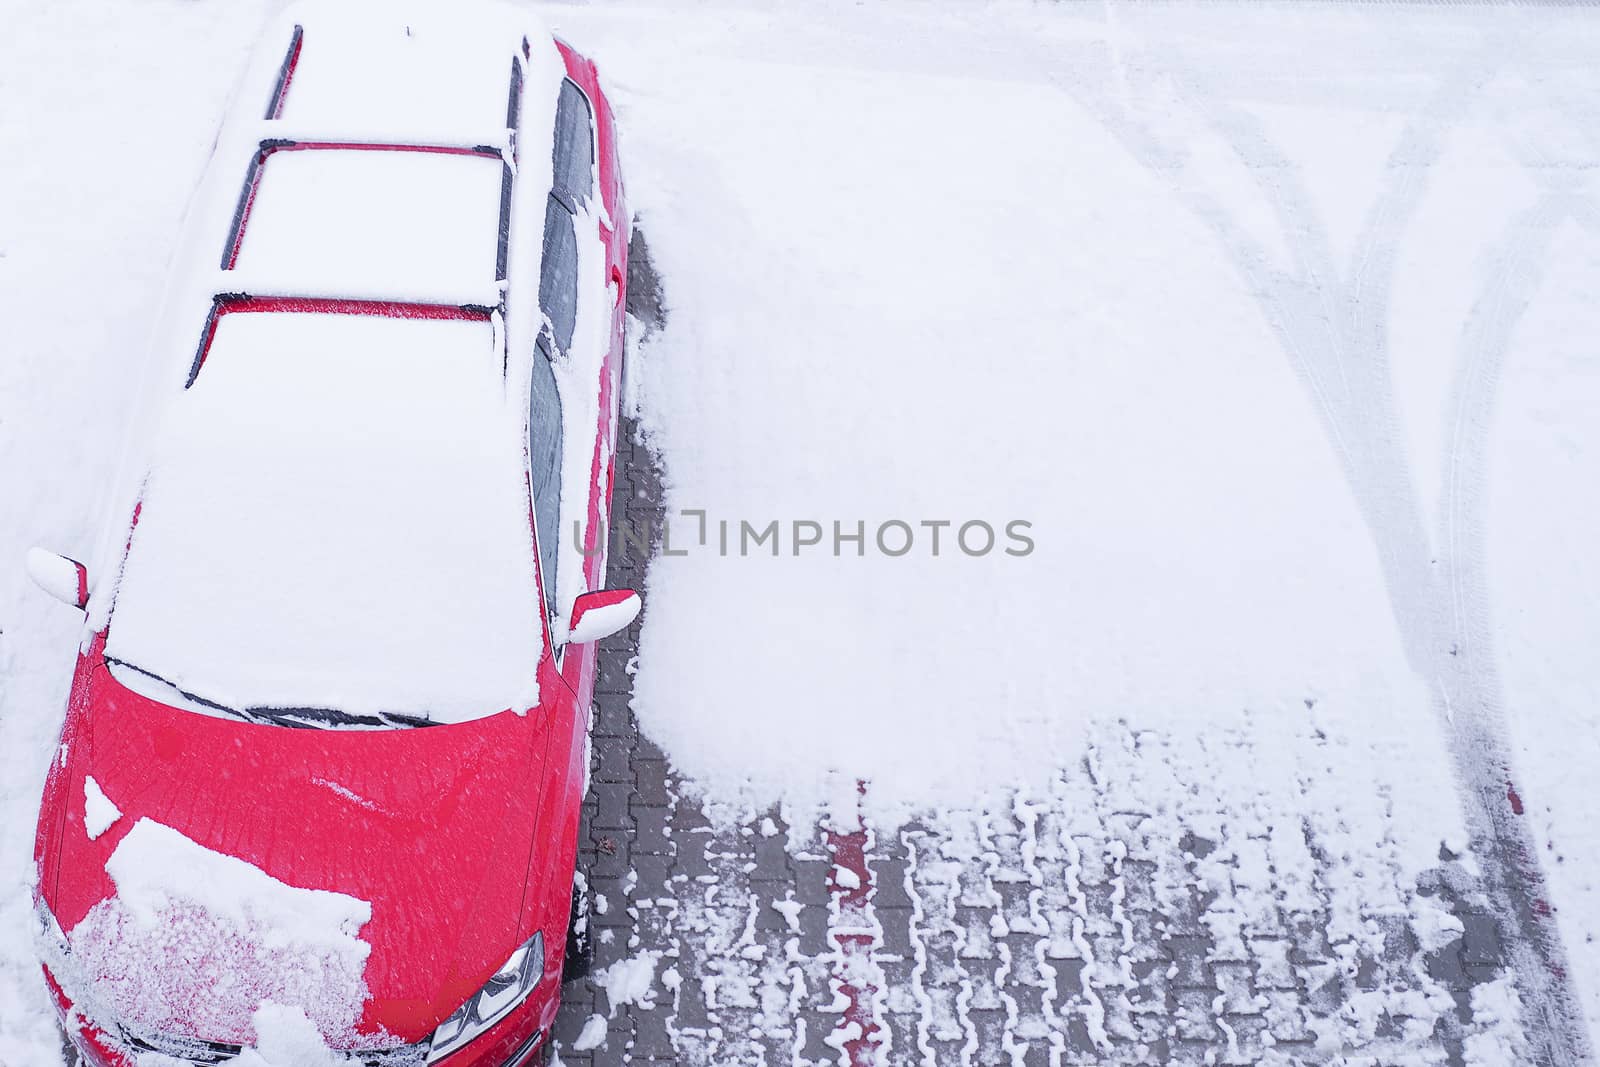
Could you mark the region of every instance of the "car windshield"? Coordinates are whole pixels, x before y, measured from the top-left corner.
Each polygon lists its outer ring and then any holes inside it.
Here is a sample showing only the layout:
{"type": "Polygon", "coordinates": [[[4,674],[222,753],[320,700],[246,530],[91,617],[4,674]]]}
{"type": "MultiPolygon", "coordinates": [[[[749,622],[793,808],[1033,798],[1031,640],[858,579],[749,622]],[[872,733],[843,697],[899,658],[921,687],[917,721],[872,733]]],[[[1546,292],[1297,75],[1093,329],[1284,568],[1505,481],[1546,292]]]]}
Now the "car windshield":
{"type": "Polygon", "coordinates": [[[493,325],[484,319],[274,310],[222,313],[195,384],[174,401],[153,444],[150,469],[110,619],[106,655],[122,684],[177,707],[293,726],[382,727],[461,721],[537,704],[537,664],[545,651],[522,445],[523,415],[504,390],[493,325]]]}

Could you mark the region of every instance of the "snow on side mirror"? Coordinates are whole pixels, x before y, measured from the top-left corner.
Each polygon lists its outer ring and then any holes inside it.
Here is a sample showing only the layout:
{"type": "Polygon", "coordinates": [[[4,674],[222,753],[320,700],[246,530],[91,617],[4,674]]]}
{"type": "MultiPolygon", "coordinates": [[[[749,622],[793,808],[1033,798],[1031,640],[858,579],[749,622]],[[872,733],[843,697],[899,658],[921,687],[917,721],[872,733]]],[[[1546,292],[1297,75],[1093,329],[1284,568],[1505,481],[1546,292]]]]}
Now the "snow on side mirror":
{"type": "Polygon", "coordinates": [[[26,559],[26,567],[31,578],[41,589],[66,605],[83,610],[87,605],[89,597],[87,570],[82,563],[36,547],[29,550],[26,559]]]}
{"type": "Polygon", "coordinates": [[[569,629],[568,642],[578,644],[593,642],[626,628],[638,615],[642,607],[642,600],[637,592],[627,589],[616,589],[589,593],[579,596],[575,602],[569,629]]]}

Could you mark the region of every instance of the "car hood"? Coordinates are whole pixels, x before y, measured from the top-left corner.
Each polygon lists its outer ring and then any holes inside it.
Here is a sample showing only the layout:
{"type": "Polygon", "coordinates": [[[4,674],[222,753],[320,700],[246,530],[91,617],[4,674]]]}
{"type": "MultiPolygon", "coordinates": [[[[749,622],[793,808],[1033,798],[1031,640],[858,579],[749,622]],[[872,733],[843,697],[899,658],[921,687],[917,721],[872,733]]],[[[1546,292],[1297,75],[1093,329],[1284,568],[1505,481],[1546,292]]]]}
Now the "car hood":
{"type": "Polygon", "coordinates": [[[127,690],[109,674],[96,646],[81,664],[59,758],[52,767],[44,818],[57,827],[52,860],[41,869],[41,892],[68,940],[80,1007],[142,1031],[236,1044],[253,1040],[251,1017],[263,1001],[300,1006],[336,1044],[370,1047],[419,1041],[480,986],[522,941],[521,912],[537,822],[546,715],[504,712],[470,723],[392,730],[300,729],[254,724],[174,709],[127,690]]]}

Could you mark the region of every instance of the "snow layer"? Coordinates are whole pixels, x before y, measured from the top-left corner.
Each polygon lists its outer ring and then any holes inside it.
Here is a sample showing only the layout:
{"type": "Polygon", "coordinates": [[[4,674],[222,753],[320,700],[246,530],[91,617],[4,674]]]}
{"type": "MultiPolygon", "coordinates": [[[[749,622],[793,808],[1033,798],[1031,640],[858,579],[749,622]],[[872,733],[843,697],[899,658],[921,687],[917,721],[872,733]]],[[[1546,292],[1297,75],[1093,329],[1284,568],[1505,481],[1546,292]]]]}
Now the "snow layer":
{"type": "MultiPolygon", "coordinates": [[[[252,1017],[253,1028],[259,1036],[256,1044],[244,1047],[236,1059],[229,1061],[234,1067],[348,1067],[350,1061],[348,1055],[331,1050],[302,1009],[267,1003],[261,1006],[252,1017]]],[[[135,1067],[192,1067],[192,1061],[158,1052],[145,1052],[135,1057],[135,1067]]]]}
{"type": "MultiPolygon", "coordinates": [[[[1592,13],[1454,6],[1037,7],[1001,4],[762,11],[552,10],[568,34],[602,63],[622,115],[629,186],[663,273],[672,319],[641,350],[631,380],[666,458],[673,505],[728,519],[867,523],[867,560],[816,553],[745,561],[696,553],[662,560],[651,579],[640,709],[677,763],[719,794],[816,796],[863,773],[886,801],[951,804],[1077,758],[1085,723],[1117,717],[1162,731],[1191,758],[1248,703],[1260,757],[1216,764],[1218,779],[1273,776],[1275,805],[1251,816],[1331,833],[1340,886],[1356,892],[1367,866],[1413,871],[1441,839],[1461,839],[1428,695],[1413,687],[1387,594],[1427,588],[1383,570],[1396,555],[1364,527],[1371,505],[1420,500],[1423,567],[1453,530],[1476,531],[1489,594],[1460,604],[1496,661],[1527,802],[1551,859],[1552,891],[1592,1021],[1600,1025],[1600,963],[1587,953],[1599,909],[1588,769],[1594,763],[1594,459],[1592,363],[1582,349],[1595,271],[1584,136],[1594,95],[1592,13]],[[1359,360],[1288,365],[1279,348],[1349,310],[1325,290],[1263,303],[1289,270],[1364,279],[1357,303],[1377,316],[1333,347],[1347,355],[1387,344],[1391,440],[1328,438],[1313,394],[1336,395],[1359,360]],[[1035,522],[1032,556],[945,554],[882,559],[871,542],[878,522],[1016,517],[1035,522]],[[1272,742],[1306,700],[1334,751],[1317,770],[1327,796],[1362,801],[1348,818],[1299,793],[1298,748],[1272,742]],[[1375,483],[1358,511],[1335,458],[1357,456],[1415,479],[1375,483]],[[1488,471],[1487,490],[1450,496],[1472,470],[1488,471]],[[1506,358],[1482,360],[1484,337],[1506,339],[1506,358]],[[1455,408],[1479,384],[1496,404],[1455,408]]],[[[0,224],[0,309],[12,345],[0,368],[0,558],[40,542],[78,556],[92,543],[186,197],[256,22],[240,5],[77,3],[19,8],[0,42],[0,148],[0,202],[21,206],[0,224]]],[[[0,1063],[57,1064],[59,1047],[27,936],[33,818],[67,683],[79,616],[37,593],[14,566],[0,579],[0,1063]]],[[[308,41],[302,86],[327,77],[347,104],[285,118],[329,127],[399,109],[442,126],[436,87],[389,97],[315,66],[308,41]]],[[[487,63],[457,86],[491,128],[503,114],[505,73],[487,63]]],[[[677,545],[693,541],[693,518],[673,528],[677,545]]]]}
{"type": "MultiPolygon", "coordinates": [[[[1463,420],[1489,419],[1490,439],[1448,454],[1487,483],[1487,494],[1465,506],[1457,530],[1475,556],[1481,585],[1469,586],[1458,608],[1482,628],[1474,632],[1495,653],[1503,685],[1499,708],[1508,720],[1522,775],[1518,785],[1546,862],[1561,925],[1589,998],[1592,1034],[1600,1034],[1600,822],[1596,818],[1595,775],[1600,766],[1600,670],[1593,650],[1600,633],[1600,490],[1600,439],[1594,414],[1600,410],[1600,358],[1594,340],[1600,333],[1600,213],[1583,220],[1562,216],[1524,231],[1518,219],[1507,222],[1500,240],[1549,245],[1515,253],[1509,289],[1528,302],[1520,320],[1493,322],[1506,312],[1496,291],[1479,296],[1475,313],[1481,332],[1461,338],[1466,374],[1499,378],[1490,406],[1462,414],[1463,420]],[[1471,350],[1484,333],[1503,336],[1500,352],[1471,350]]],[[[1488,284],[1496,272],[1489,259],[1480,261],[1479,279],[1488,284]]],[[[1596,145],[1590,166],[1600,166],[1600,145],[1596,145]]],[[[1552,195],[1547,188],[1538,195],[1547,205],[1552,195]]],[[[1475,426],[1459,429],[1469,440],[1475,426]]]]}
{"type": "MultiPolygon", "coordinates": [[[[340,0],[305,7],[316,11],[314,33],[307,33],[281,117],[287,122],[333,124],[346,128],[488,128],[504,126],[513,60],[524,36],[537,22],[511,5],[475,2],[465,18],[461,6],[442,7],[419,2],[379,3],[369,0],[340,0]],[[417,77],[418,70],[434,72],[428,77],[417,77]]],[[[283,17],[293,19],[299,9],[291,6],[283,17]]]]}
{"type": "MultiPolygon", "coordinates": [[[[1088,720],[1125,715],[1146,726],[1201,720],[1240,708],[1293,717],[1312,699],[1357,726],[1390,715],[1415,721],[1423,752],[1437,753],[1427,693],[1405,658],[1368,528],[1310,398],[1255,306],[1249,282],[1220,262],[1214,235],[1081,103],[1062,92],[1044,55],[995,27],[968,50],[969,22],[952,13],[907,27],[892,17],[856,26],[849,60],[835,64],[832,34],[804,35],[770,64],[780,38],[759,19],[726,18],[731,37],[687,70],[633,21],[568,15],[615,81],[653,90],[621,97],[633,193],[668,295],[668,326],[645,343],[634,366],[644,417],[664,458],[674,548],[653,566],[635,701],[643,723],[691,776],[718,792],[814,798],[826,774],[871,779],[874,805],[968,804],[993,785],[1042,781],[1073,754],[1088,720]],[[779,552],[722,553],[719,524],[777,520],[779,552]],[[876,536],[889,520],[911,526],[913,550],[891,557],[876,536]],[[958,541],[966,522],[989,523],[995,547],[973,556],[958,541]],[[821,524],[822,544],[797,550],[790,531],[802,519],[821,524]],[[1015,520],[1031,523],[1030,553],[1003,533],[1015,520]],[[983,45],[1011,54],[999,68],[986,64],[983,45]]],[[[1100,28],[1073,18],[1052,26],[1064,44],[1100,28]]],[[[964,543],[978,553],[988,538],[975,526],[964,543]]]]}
{"type": "Polygon", "coordinates": [[[318,1030],[328,1038],[353,1039],[367,993],[362,971],[371,948],[358,934],[371,916],[370,904],[347,895],[286,885],[240,859],[212,852],[169,827],[141,818],[117,846],[106,866],[117,888],[67,934],[71,949],[62,983],[92,1018],[102,1014],[157,1033],[235,1041],[250,1040],[256,1008],[268,1002],[302,1008],[318,1030]]]}
{"type": "Polygon", "coordinates": [[[490,323],[294,313],[235,313],[221,316],[210,352],[194,386],[172,402],[157,448],[110,623],[107,653],[225,707],[321,707],[353,712],[402,712],[450,722],[529,704],[537,697],[533,673],[541,642],[520,442],[520,420],[503,397],[500,355],[490,323]]]}
{"type": "Polygon", "coordinates": [[[432,153],[355,150],[273,151],[261,168],[236,267],[254,279],[274,279],[280,286],[305,288],[305,277],[344,280],[344,287],[323,280],[319,289],[342,295],[341,288],[394,293],[452,292],[470,283],[492,285],[495,279],[502,163],[498,158],[432,153]]]}
{"type": "Polygon", "coordinates": [[[84,778],[85,810],[85,832],[90,840],[95,840],[121,817],[122,813],[106,796],[92,775],[84,778]]]}
{"type": "MultiPolygon", "coordinates": [[[[887,821],[916,808],[981,808],[988,790],[1039,783],[1080,756],[1087,727],[1112,719],[1179,738],[1247,709],[1256,723],[1291,724],[1314,708],[1324,731],[1372,749],[1391,796],[1397,866],[1409,879],[1463,835],[1451,762],[1490,799],[1505,792],[1503,757],[1478,743],[1508,723],[1510,774],[1522,792],[1591,1026],[1600,1021],[1600,972],[1591,952],[1600,898],[1588,773],[1600,751],[1592,636],[1596,630],[1593,351],[1596,210],[1587,179],[1596,164],[1593,12],[1465,7],[1111,4],[1077,7],[893,8],[704,13],[558,8],[551,19],[592,53],[617,89],[632,198],[664,284],[668,323],[643,342],[630,369],[632,394],[664,463],[672,548],[653,563],[634,702],[644,727],[712,797],[821,803],[868,778],[867,804],[887,821]],[[953,539],[962,522],[1029,520],[1032,553],[968,555],[953,539]],[[741,551],[740,526],[777,520],[780,548],[741,551]],[[816,523],[821,544],[797,549],[797,523],[816,523]]],[[[1358,829],[1350,869],[1380,864],[1377,824],[1358,829]]]]}

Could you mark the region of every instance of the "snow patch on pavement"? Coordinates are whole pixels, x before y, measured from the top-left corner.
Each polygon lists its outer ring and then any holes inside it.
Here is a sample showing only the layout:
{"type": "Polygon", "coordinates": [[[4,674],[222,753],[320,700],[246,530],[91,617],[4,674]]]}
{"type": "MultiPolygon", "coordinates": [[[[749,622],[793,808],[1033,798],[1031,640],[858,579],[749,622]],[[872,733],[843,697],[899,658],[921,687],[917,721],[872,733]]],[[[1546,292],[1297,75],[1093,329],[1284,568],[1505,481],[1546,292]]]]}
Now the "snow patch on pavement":
{"type": "Polygon", "coordinates": [[[607,1018],[598,1014],[592,1014],[586,1022],[579,1035],[570,1046],[575,1051],[588,1051],[599,1047],[604,1044],[608,1030],[607,1018]]]}
{"type": "Polygon", "coordinates": [[[1521,1039],[1515,1025],[1521,1014],[1520,999],[1513,981],[1507,977],[1474,987],[1471,997],[1473,1016],[1489,1025],[1484,1031],[1470,1036],[1465,1041],[1464,1057],[1467,1067],[1517,1067],[1528,1062],[1526,1041],[1521,1039]]]}
{"type": "Polygon", "coordinates": [[[606,991],[612,1017],[621,1008],[629,1004],[637,1003],[649,1006],[655,998],[654,987],[656,968],[661,958],[661,952],[645,951],[629,958],[620,960],[609,967],[598,977],[598,984],[606,991]]]}

